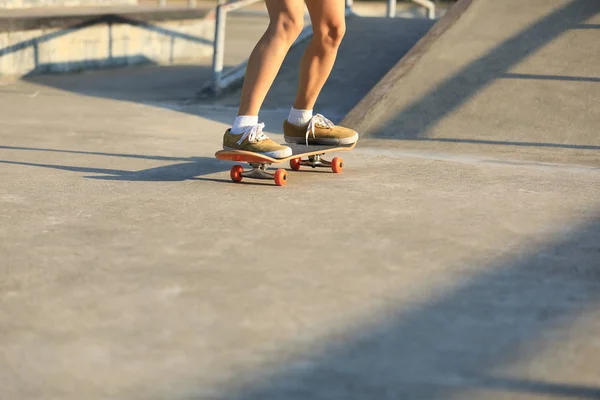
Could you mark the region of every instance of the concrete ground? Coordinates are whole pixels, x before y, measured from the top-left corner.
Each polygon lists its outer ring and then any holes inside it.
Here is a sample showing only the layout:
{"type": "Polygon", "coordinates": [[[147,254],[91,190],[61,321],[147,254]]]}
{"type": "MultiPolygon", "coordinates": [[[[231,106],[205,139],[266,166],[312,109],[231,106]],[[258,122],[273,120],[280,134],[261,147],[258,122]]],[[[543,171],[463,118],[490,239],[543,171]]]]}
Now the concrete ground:
{"type": "MultiPolygon", "coordinates": [[[[81,90],[69,89],[67,83],[42,81],[7,83],[0,87],[0,381],[2,399],[513,399],[600,398],[600,311],[600,170],[592,164],[523,159],[518,149],[500,156],[483,151],[461,152],[454,147],[406,148],[403,141],[388,137],[384,147],[373,138],[361,141],[354,151],[343,154],[346,167],[341,176],[324,171],[291,171],[288,186],[276,187],[269,182],[229,182],[229,164],[212,158],[235,107],[200,104],[141,90],[137,96],[108,95],[141,86],[134,73],[106,72],[78,76],[81,90]],[[84,91],[92,87],[102,87],[102,94],[84,91]]],[[[272,107],[261,114],[271,136],[281,142],[280,123],[286,112],[272,107]]]]}

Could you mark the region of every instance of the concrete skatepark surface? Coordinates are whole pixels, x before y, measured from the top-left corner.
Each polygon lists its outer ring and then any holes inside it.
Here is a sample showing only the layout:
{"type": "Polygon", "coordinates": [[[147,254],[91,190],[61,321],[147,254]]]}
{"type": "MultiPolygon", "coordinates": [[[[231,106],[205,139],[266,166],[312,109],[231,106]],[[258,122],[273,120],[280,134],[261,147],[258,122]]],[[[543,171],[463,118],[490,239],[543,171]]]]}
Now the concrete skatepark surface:
{"type": "MultiPolygon", "coordinates": [[[[344,174],[306,171],[292,172],[284,189],[262,181],[232,184],[228,176],[230,165],[212,158],[235,111],[235,106],[176,100],[192,92],[184,66],[145,70],[140,75],[174,83],[178,67],[185,87],[166,95],[148,90],[125,96],[126,87],[141,87],[131,72],[111,71],[9,83],[0,86],[0,286],[0,390],[5,399],[600,399],[600,311],[600,171],[597,164],[597,106],[600,73],[594,58],[599,8],[589,1],[507,1],[491,15],[493,1],[475,0],[433,42],[420,45],[426,49],[402,77],[404,90],[392,86],[381,104],[370,96],[382,89],[378,85],[347,115],[367,134],[352,153],[344,153],[344,174]],[[531,40],[546,17],[560,34],[533,47],[521,41],[528,54],[520,62],[555,59],[554,67],[577,57],[571,74],[547,71],[551,75],[587,78],[528,82],[524,76],[538,73],[519,71],[524,89],[509,97],[509,79],[491,79],[484,68],[460,75],[470,64],[492,57],[500,67],[507,62],[489,49],[502,42],[492,25],[504,25],[508,39],[524,31],[531,40]],[[496,134],[504,123],[508,137],[491,136],[488,140],[559,144],[546,151],[543,146],[465,144],[412,138],[456,139],[460,117],[466,131],[496,134]],[[548,55],[574,32],[558,27],[557,13],[576,25],[576,42],[587,49],[585,55],[575,46],[563,46],[564,59],[548,55]],[[446,37],[489,15],[491,28],[441,46],[446,37]],[[454,105],[430,108],[419,103],[423,93],[448,93],[457,88],[454,105]],[[371,120],[363,105],[371,100],[378,119],[400,121],[411,130],[411,140],[386,122],[371,120]],[[429,68],[430,57],[444,59],[423,83],[419,71],[429,68]],[[451,52],[451,48],[479,42],[482,51],[451,52]],[[541,136],[540,116],[548,118],[547,136],[541,136]],[[484,98],[493,87],[503,103],[484,98]],[[527,119],[527,98],[539,96],[527,119]],[[418,89],[413,98],[403,104],[405,92],[418,89]],[[570,137],[556,134],[568,125],[570,137]],[[424,109],[433,122],[422,121],[424,109]],[[465,87],[447,78],[457,76],[465,87]],[[473,106],[471,98],[485,96],[473,106]]],[[[279,108],[266,108],[261,117],[277,141],[283,112],[279,108]]]]}

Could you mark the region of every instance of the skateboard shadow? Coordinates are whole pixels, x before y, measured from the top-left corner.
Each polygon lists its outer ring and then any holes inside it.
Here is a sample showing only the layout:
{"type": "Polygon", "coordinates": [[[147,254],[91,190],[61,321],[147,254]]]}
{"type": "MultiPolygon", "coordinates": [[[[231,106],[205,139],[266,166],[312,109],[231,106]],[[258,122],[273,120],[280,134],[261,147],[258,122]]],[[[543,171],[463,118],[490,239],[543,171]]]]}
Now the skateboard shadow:
{"type": "MultiPolygon", "coordinates": [[[[229,171],[233,165],[238,164],[248,168],[245,162],[222,161],[211,157],[184,157],[121,153],[98,152],[28,147],[0,146],[0,150],[14,150],[32,152],[42,152],[76,154],[98,156],[125,158],[158,161],[179,161],[176,163],[138,170],[114,169],[108,168],[20,161],[0,160],[0,164],[8,164],[59,170],[87,174],[83,178],[112,181],[153,182],[167,182],[191,180],[232,184],[228,174],[220,178],[206,176],[229,171]]],[[[332,173],[329,168],[317,168],[303,167],[298,171],[294,171],[287,165],[281,165],[276,167],[286,169],[289,173],[305,172],[332,173]]],[[[275,186],[272,180],[259,180],[248,178],[238,184],[242,185],[275,186]]],[[[271,171],[278,169],[272,165],[271,171]]]]}
{"type": "MultiPolygon", "coordinates": [[[[151,168],[135,171],[113,171],[108,174],[89,176],[84,178],[93,179],[119,181],[132,181],[167,182],[191,180],[196,178],[197,176],[208,175],[215,173],[227,171],[229,166],[221,164],[216,160],[205,157],[194,157],[188,162],[172,164],[151,168]]],[[[226,181],[224,179],[215,181],[226,181]]]]}
{"type": "Polygon", "coordinates": [[[314,168],[314,169],[310,167],[303,167],[298,170],[294,171],[290,168],[286,168],[286,170],[291,171],[293,171],[293,173],[317,173],[334,174],[334,172],[330,169],[332,168],[314,168]]]}
{"type": "MultiPolygon", "coordinates": [[[[193,179],[199,176],[203,176],[221,172],[228,171],[232,166],[210,157],[177,157],[118,153],[96,152],[41,148],[0,146],[0,149],[7,150],[33,151],[90,155],[160,161],[181,161],[176,163],[138,170],[113,169],[107,168],[57,164],[18,161],[0,160],[0,164],[8,164],[51,169],[95,175],[85,175],[84,178],[91,179],[121,181],[145,181],[156,182],[181,181],[193,179]]],[[[215,181],[228,182],[227,179],[215,179],[215,181]]]]}

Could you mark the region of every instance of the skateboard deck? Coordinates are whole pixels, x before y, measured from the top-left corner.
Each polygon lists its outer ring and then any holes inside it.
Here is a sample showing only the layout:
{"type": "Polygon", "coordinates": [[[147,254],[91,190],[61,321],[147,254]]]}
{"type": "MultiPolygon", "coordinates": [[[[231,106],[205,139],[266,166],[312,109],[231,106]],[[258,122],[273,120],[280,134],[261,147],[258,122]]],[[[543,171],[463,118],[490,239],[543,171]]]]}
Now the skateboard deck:
{"type": "Polygon", "coordinates": [[[267,167],[272,164],[276,164],[289,162],[291,169],[297,171],[303,166],[309,166],[313,168],[331,168],[333,172],[340,173],[343,168],[343,160],[339,157],[334,157],[330,162],[322,158],[324,154],[341,151],[350,151],[355,147],[356,143],[345,145],[315,145],[295,144],[285,144],[292,149],[292,155],[288,157],[278,159],[251,152],[239,150],[220,150],[215,153],[215,157],[220,160],[240,162],[245,162],[251,164],[252,170],[244,170],[241,165],[237,165],[233,166],[230,172],[230,176],[233,182],[241,182],[243,178],[266,179],[274,180],[275,184],[282,187],[287,181],[287,171],[284,169],[278,169],[273,173],[267,172],[267,167]]]}

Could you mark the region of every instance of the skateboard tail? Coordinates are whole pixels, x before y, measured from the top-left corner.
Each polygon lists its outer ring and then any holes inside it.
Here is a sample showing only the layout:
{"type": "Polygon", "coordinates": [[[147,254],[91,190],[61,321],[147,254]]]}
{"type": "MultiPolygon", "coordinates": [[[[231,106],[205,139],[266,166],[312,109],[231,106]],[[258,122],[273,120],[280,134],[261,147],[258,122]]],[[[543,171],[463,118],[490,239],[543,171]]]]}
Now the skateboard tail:
{"type": "Polygon", "coordinates": [[[224,152],[218,152],[214,155],[217,159],[227,161],[243,162],[254,163],[260,163],[269,162],[268,159],[263,156],[258,156],[251,153],[247,154],[241,154],[233,152],[228,152],[222,151],[224,152]]]}

